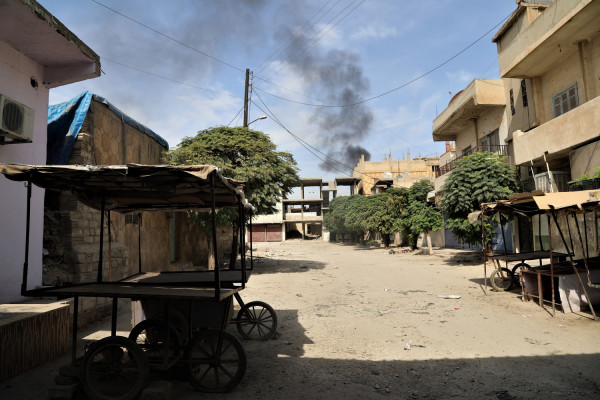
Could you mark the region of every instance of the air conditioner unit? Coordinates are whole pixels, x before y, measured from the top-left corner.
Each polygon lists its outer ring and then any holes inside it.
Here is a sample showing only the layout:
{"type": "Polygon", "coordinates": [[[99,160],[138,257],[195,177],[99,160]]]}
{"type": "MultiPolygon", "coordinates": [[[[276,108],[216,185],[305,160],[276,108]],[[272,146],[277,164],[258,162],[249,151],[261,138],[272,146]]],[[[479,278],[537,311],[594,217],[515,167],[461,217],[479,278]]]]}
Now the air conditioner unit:
{"type": "Polygon", "coordinates": [[[20,141],[31,142],[33,137],[34,110],[5,96],[0,94],[0,135],[11,138],[15,141],[20,141]]]}

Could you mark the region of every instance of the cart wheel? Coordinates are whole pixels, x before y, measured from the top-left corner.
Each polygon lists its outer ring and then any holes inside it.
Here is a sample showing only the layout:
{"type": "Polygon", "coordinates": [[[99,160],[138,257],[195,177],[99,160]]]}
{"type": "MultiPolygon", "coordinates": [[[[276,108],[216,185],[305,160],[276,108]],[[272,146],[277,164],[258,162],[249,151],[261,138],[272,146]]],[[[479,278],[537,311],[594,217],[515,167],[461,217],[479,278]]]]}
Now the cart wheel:
{"type": "Polygon", "coordinates": [[[501,275],[499,269],[495,269],[490,275],[490,279],[492,287],[497,291],[507,291],[511,289],[513,285],[513,274],[509,269],[505,268],[501,268],[502,272],[501,275]]]}
{"type": "Polygon", "coordinates": [[[149,319],[140,322],[133,328],[129,335],[129,339],[135,342],[142,350],[145,354],[150,365],[154,368],[161,369],[164,365],[165,346],[168,346],[167,355],[168,353],[168,360],[172,360],[179,357],[181,347],[179,335],[177,331],[173,326],[169,327],[168,344],[167,341],[167,325],[164,321],[149,319]]]}
{"type": "Polygon", "coordinates": [[[185,357],[186,361],[189,381],[197,390],[205,392],[227,392],[233,389],[242,379],[246,370],[246,357],[244,349],[238,340],[232,335],[226,332],[220,332],[216,330],[203,330],[192,338],[185,357]],[[222,334],[222,344],[219,350],[219,338],[222,334]]]}
{"type": "Polygon", "coordinates": [[[513,279],[514,284],[516,284],[520,286],[521,282],[520,281],[520,274],[522,269],[528,269],[532,268],[526,263],[522,262],[513,267],[512,269],[513,279]]]}
{"type": "Polygon", "coordinates": [[[246,304],[238,311],[236,324],[238,331],[243,338],[249,340],[267,340],[272,338],[276,332],[277,324],[277,317],[275,312],[269,304],[259,301],[254,301],[246,304]]]}
{"type": "Polygon", "coordinates": [[[147,385],[149,378],[149,366],[147,358],[139,346],[127,338],[119,336],[112,336],[97,341],[90,347],[84,358],[82,366],[81,381],[83,389],[91,400],[130,400],[136,398],[147,385]]]}

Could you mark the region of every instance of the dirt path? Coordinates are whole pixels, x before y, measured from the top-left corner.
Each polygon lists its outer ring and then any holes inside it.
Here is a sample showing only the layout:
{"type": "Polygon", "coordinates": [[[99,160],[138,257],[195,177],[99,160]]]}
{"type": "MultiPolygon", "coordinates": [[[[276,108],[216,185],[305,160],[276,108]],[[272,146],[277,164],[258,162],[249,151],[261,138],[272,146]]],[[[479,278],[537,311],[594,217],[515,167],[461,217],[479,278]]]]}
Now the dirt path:
{"type": "MultiPolygon", "coordinates": [[[[228,399],[336,398],[357,399],[384,397],[410,399],[470,398],[475,399],[529,399],[550,398],[587,399],[600,397],[600,322],[591,321],[587,316],[558,313],[554,318],[532,302],[521,303],[518,293],[484,293],[482,289],[482,265],[462,265],[447,258],[408,254],[389,254],[383,249],[366,249],[319,242],[287,242],[259,247],[258,254],[267,258],[256,264],[256,271],[242,295],[245,301],[262,300],[274,306],[279,318],[278,337],[267,342],[242,342],[248,354],[248,368],[245,378],[233,392],[227,395],[228,399]],[[461,299],[442,299],[438,295],[460,295],[461,299]]],[[[191,392],[184,383],[176,385],[178,399],[213,398],[191,392]]]]}
{"type": "MultiPolygon", "coordinates": [[[[257,253],[260,257],[247,289],[240,293],[245,301],[260,300],[267,302],[276,310],[279,321],[278,332],[275,338],[266,342],[241,341],[247,353],[248,367],[244,379],[232,392],[225,395],[211,395],[197,392],[184,381],[175,381],[173,399],[339,399],[393,398],[398,399],[585,399],[600,398],[600,321],[594,322],[586,315],[557,313],[555,318],[532,302],[521,303],[518,292],[485,294],[482,288],[483,265],[468,265],[443,257],[401,253],[389,254],[385,249],[365,249],[347,245],[293,241],[259,246],[257,253]],[[442,295],[459,295],[460,299],[443,299],[442,295]]],[[[69,361],[67,356],[1,384],[0,399],[47,399],[48,389],[59,365],[69,361]]],[[[95,325],[98,337],[108,336],[110,321],[95,325]]],[[[129,317],[122,314],[118,329],[126,329],[129,317]]],[[[238,334],[232,326],[230,332],[238,334]]]]}

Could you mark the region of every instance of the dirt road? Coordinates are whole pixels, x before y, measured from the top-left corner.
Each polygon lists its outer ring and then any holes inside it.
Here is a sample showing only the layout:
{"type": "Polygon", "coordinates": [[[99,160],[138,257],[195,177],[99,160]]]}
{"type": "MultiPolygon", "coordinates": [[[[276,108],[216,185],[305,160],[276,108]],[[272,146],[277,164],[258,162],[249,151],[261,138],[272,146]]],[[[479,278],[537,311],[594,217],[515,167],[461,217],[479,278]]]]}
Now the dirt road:
{"type": "MultiPolygon", "coordinates": [[[[401,399],[585,399],[600,398],[600,321],[592,321],[587,314],[557,314],[553,317],[533,302],[521,302],[518,291],[507,293],[483,292],[483,265],[459,263],[450,258],[402,253],[390,254],[385,249],[371,249],[312,241],[257,245],[259,260],[246,290],[241,293],[245,301],[262,300],[274,307],[279,319],[278,333],[274,339],[264,342],[242,341],[247,354],[248,367],[244,380],[230,393],[213,395],[196,392],[186,381],[175,382],[173,399],[368,399],[388,398],[401,399]],[[444,295],[458,295],[459,299],[444,299],[444,295]]],[[[0,399],[46,399],[47,390],[61,360],[33,370],[2,384],[0,399]]],[[[129,317],[124,315],[118,329],[125,330],[129,317]]],[[[108,334],[108,321],[96,328],[105,330],[101,337],[108,334]]]]}
{"type": "MultiPolygon", "coordinates": [[[[431,399],[454,398],[490,399],[583,399],[600,398],[600,322],[594,322],[584,315],[558,313],[554,318],[532,302],[520,302],[520,293],[484,293],[482,289],[483,268],[481,264],[464,265],[446,257],[406,254],[389,254],[385,249],[369,249],[318,242],[287,242],[259,247],[258,253],[267,258],[256,264],[256,271],[242,295],[245,300],[262,300],[274,306],[279,318],[278,337],[266,342],[243,342],[248,355],[248,367],[245,378],[226,399],[330,399],[334,398],[357,399],[374,398],[431,399]],[[443,299],[440,295],[459,295],[461,299],[443,299]]],[[[176,384],[176,399],[214,398],[190,392],[185,384],[176,384]]]]}

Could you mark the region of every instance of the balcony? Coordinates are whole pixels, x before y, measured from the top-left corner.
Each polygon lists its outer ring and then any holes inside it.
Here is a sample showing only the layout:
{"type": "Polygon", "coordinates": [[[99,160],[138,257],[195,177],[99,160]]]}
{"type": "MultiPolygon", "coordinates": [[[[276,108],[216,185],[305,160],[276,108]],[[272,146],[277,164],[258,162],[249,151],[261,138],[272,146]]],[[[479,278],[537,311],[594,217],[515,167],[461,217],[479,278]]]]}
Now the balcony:
{"type": "Polygon", "coordinates": [[[475,79],[463,90],[454,96],[444,111],[433,120],[433,137],[434,141],[455,141],[457,136],[473,128],[473,120],[479,117],[484,113],[492,109],[501,110],[506,106],[506,102],[504,90],[504,85],[502,80],[489,80],[475,79]]]}
{"type": "Polygon", "coordinates": [[[450,172],[456,168],[458,161],[462,158],[475,153],[480,152],[489,152],[503,155],[508,157],[508,151],[506,145],[482,145],[471,149],[455,159],[440,167],[440,169],[436,171],[436,179],[450,172]]]}
{"type": "Polygon", "coordinates": [[[586,143],[597,140],[600,136],[600,96],[568,112],[545,123],[538,127],[527,132],[517,131],[513,133],[514,161],[516,165],[528,164],[532,161],[541,161],[546,150],[549,154],[550,158],[567,157],[570,151],[586,143]]]}
{"type": "MultiPolygon", "coordinates": [[[[517,14],[514,15],[496,35],[493,40],[498,44],[498,55],[501,78],[530,78],[541,76],[564,60],[572,56],[578,49],[577,44],[597,35],[598,25],[600,18],[600,2],[591,0],[571,0],[569,1],[555,1],[529,25],[515,21],[517,14]],[[517,29],[521,31],[513,32],[517,29]]],[[[515,12],[522,12],[522,7],[515,12]]],[[[523,16],[518,18],[527,18],[523,16]]]]}

